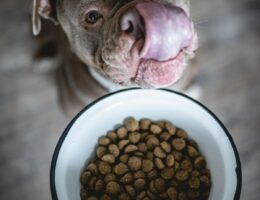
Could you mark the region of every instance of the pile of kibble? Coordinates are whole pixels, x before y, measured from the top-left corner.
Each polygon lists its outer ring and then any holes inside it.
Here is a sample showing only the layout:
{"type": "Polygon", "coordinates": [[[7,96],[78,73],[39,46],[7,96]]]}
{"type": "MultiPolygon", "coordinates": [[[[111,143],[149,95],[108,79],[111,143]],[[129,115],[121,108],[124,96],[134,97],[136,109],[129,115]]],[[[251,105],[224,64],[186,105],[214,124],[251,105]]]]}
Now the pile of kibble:
{"type": "Polygon", "coordinates": [[[110,200],[114,199],[125,200],[131,199],[140,200],[153,200],[164,199],[177,200],[194,199],[203,200],[208,199],[211,185],[210,171],[206,166],[206,161],[199,151],[196,142],[188,137],[186,132],[182,129],[176,127],[171,123],[167,121],[160,121],[154,122],[148,119],[143,119],[138,121],[131,117],[126,120],[123,125],[114,131],[108,132],[106,136],[99,139],[95,157],[91,159],[81,177],[82,188],[80,194],[82,200],[110,200]]]}

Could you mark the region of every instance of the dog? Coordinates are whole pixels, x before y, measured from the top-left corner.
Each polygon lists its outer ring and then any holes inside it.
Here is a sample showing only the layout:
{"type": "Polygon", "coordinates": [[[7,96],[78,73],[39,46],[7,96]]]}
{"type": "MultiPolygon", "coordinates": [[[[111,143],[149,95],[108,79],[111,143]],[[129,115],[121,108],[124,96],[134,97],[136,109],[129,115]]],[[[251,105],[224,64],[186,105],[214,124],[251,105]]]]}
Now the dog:
{"type": "Polygon", "coordinates": [[[35,57],[39,59],[43,57],[51,57],[57,63],[56,74],[60,101],[63,109],[70,115],[74,115],[84,106],[99,97],[109,92],[124,88],[136,86],[146,88],[169,88],[184,91],[188,88],[196,71],[195,65],[186,69],[187,62],[193,57],[198,46],[198,39],[194,24],[190,17],[190,0],[65,0],[33,0],[33,6],[32,23],[34,35],[38,35],[37,41],[39,46],[35,57]]]}

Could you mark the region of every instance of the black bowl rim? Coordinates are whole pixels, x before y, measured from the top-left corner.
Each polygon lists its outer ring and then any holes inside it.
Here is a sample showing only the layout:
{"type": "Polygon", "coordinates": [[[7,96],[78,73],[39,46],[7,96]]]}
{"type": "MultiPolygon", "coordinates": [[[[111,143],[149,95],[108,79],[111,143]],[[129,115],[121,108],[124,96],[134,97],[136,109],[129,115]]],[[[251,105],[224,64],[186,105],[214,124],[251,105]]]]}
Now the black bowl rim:
{"type": "MultiPolygon", "coordinates": [[[[50,173],[50,183],[51,195],[53,200],[58,200],[55,183],[55,172],[58,156],[63,143],[70,129],[77,119],[87,110],[95,104],[108,97],[113,95],[131,90],[141,90],[141,88],[129,88],[125,89],[109,93],[97,99],[91,103],[89,104],[78,113],[71,121],[67,126],[59,139],[54,152],[52,159],[50,173]]],[[[234,196],[234,200],[239,200],[240,198],[242,182],[242,175],[241,164],[238,152],[232,137],[228,130],[227,129],[214,113],[201,103],[198,101],[187,95],[180,92],[175,91],[167,89],[159,89],[167,92],[174,93],[178,95],[182,96],[192,101],[203,108],[206,111],[215,119],[224,131],[228,138],[230,142],[233,149],[236,160],[236,165],[237,182],[236,191],[234,196]]]]}

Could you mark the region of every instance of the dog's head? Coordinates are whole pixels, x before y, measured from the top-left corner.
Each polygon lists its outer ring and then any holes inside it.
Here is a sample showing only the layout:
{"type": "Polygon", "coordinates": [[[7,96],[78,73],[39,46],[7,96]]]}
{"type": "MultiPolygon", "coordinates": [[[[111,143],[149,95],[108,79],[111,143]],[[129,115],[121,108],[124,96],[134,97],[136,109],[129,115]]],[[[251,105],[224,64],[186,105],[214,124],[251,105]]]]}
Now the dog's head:
{"type": "Polygon", "coordinates": [[[39,21],[36,14],[56,21],[60,24],[67,36],[73,50],[82,61],[91,67],[95,67],[116,83],[127,85],[136,84],[145,87],[162,87],[171,85],[181,77],[184,68],[188,59],[192,57],[197,47],[197,37],[193,23],[189,16],[189,0],[35,0],[34,6],[35,10],[34,14],[34,30],[36,34],[40,29],[39,21]]]}

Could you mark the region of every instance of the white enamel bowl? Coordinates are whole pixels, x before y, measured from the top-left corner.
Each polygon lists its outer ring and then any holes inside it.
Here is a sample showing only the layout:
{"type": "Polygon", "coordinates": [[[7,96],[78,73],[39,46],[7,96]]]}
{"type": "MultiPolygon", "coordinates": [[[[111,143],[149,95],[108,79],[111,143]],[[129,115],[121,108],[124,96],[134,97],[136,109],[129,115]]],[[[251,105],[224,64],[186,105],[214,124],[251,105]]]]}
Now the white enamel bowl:
{"type": "Polygon", "coordinates": [[[70,123],[62,135],[58,143],[53,156],[50,179],[52,196],[53,200],[80,200],[80,176],[88,159],[92,154],[99,137],[103,135],[108,131],[112,129],[126,118],[132,116],[138,119],[145,118],[149,118],[153,120],[165,119],[186,130],[191,138],[196,140],[202,153],[206,158],[208,166],[211,171],[212,177],[212,187],[210,195],[210,200],[231,200],[240,198],[241,184],[241,168],[238,154],[234,143],[231,136],[227,130],[217,117],[208,109],[200,103],[182,94],[168,90],[141,89],[133,88],[112,93],[100,98],[81,111],[70,123]]]}

